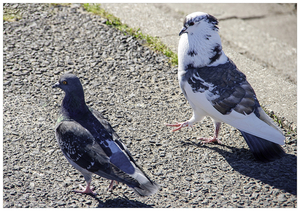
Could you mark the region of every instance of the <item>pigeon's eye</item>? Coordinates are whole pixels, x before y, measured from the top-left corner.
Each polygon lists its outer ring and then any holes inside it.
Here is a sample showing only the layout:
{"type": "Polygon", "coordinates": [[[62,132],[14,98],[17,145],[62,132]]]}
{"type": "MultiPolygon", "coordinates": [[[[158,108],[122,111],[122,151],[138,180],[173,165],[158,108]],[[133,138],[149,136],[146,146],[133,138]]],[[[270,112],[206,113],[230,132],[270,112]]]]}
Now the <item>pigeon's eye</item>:
{"type": "Polygon", "coordinates": [[[191,22],[190,21],[189,26],[193,26],[194,24],[194,22],[191,22]]]}
{"type": "Polygon", "coordinates": [[[69,84],[67,82],[67,81],[64,80],[62,83],[65,85],[69,84]]]}

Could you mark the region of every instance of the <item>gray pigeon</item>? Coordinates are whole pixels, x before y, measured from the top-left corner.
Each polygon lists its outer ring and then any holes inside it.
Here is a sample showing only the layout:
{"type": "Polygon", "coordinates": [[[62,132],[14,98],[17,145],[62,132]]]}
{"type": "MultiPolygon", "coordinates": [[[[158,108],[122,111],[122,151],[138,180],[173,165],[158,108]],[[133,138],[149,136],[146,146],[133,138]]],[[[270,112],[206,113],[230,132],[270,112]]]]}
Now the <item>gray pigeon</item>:
{"type": "Polygon", "coordinates": [[[258,160],[265,161],[273,160],[279,158],[285,154],[280,145],[283,145],[285,138],[282,132],[274,123],[262,109],[257,99],[253,89],[246,79],[246,77],[226,55],[223,51],[220,37],[218,33],[218,20],[211,15],[201,12],[196,12],[189,15],[185,18],[182,30],[179,34],[180,38],[178,50],[178,77],[180,86],[184,95],[187,99],[193,109],[193,115],[191,119],[185,122],[173,124],[167,124],[167,126],[177,127],[172,131],[175,131],[187,126],[191,127],[196,122],[200,121],[206,116],[210,116],[213,120],[215,127],[215,133],[213,137],[209,138],[199,138],[205,143],[216,142],[220,143],[218,136],[219,131],[222,121],[240,130],[250,149],[254,155],[258,160]]]}
{"type": "Polygon", "coordinates": [[[119,137],[108,122],[101,113],[88,107],[85,102],[83,88],[78,77],[72,74],[64,74],[52,88],[60,87],[66,94],[62,102],[60,116],[58,119],[56,129],[56,138],[63,153],[69,162],[78,170],[82,173],[87,184],[86,188],[81,187],[82,189],[74,192],[81,193],[94,194],[93,189],[90,185],[93,173],[108,179],[112,180],[109,186],[112,189],[114,181],[125,183],[141,196],[147,196],[156,193],[159,187],[155,182],[151,181],[147,175],[143,171],[135,162],[127,148],[121,141],[119,137]]]}

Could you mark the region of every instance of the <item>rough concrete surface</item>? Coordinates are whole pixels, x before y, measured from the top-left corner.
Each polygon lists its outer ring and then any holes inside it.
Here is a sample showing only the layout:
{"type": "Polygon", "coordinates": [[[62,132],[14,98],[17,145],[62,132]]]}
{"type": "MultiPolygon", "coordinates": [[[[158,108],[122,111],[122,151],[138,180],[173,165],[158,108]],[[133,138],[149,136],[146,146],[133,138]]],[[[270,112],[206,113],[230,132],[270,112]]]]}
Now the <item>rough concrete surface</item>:
{"type": "MultiPolygon", "coordinates": [[[[286,143],[283,147],[288,154],[281,159],[267,163],[260,163],[255,160],[240,133],[234,128],[223,124],[220,133],[222,144],[213,144],[201,145],[196,137],[213,135],[213,125],[209,118],[191,128],[172,133],[164,124],[190,119],[192,110],[178,87],[177,70],[168,63],[168,58],[141,45],[140,41],[104,24],[105,20],[98,16],[86,14],[78,4],[69,7],[46,4],[4,4],[4,10],[18,10],[22,16],[20,20],[11,22],[3,21],[3,204],[3,208],[80,207],[144,207],[163,208],[186,207],[208,208],[217,207],[297,207],[297,134],[282,127],[286,138],[286,143]],[[135,159],[152,180],[160,184],[161,188],[155,195],[147,197],[138,197],[130,188],[122,184],[117,185],[112,192],[107,190],[110,181],[94,175],[92,184],[98,194],[94,196],[78,194],[73,192],[80,184],[84,185],[84,177],[70,165],[64,157],[55,140],[55,125],[63,95],[61,90],[52,89],[52,86],[64,72],[72,72],[80,78],[85,92],[85,98],[88,105],[104,114],[130,151],[135,159]]],[[[249,69],[243,69],[251,83],[259,79],[251,76],[250,71],[261,71],[261,65],[232,50],[229,54],[237,64],[243,64],[249,69]]],[[[266,94],[266,85],[255,87],[265,103],[271,97],[266,94]]],[[[290,83],[285,80],[270,74],[273,80],[282,80],[286,83],[290,83]]],[[[283,95],[281,91],[273,90],[273,94],[283,95]]],[[[272,90],[272,83],[261,81],[269,86],[272,90]]],[[[287,85],[286,91],[293,92],[287,85]]]]}

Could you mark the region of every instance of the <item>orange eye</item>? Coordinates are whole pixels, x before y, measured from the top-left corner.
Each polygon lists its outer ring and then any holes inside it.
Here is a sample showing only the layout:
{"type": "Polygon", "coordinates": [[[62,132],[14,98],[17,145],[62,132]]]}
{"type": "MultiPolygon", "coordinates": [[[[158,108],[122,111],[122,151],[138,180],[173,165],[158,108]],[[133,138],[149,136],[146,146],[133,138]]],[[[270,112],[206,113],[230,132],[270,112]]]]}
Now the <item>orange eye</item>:
{"type": "Polygon", "coordinates": [[[61,82],[65,85],[67,85],[67,81],[65,81],[61,82]]]}

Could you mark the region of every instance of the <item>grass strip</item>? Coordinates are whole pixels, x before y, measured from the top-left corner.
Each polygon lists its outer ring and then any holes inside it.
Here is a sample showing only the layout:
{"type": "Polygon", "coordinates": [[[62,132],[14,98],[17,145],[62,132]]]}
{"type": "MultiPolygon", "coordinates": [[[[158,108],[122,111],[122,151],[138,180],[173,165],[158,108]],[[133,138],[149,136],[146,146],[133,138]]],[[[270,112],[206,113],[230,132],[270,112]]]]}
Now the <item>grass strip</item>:
{"type": "Polygon", "coordinates": [[[163,43],[162,42],[159,38],[151,36],[146,34],[146,35],[141,32],[140,29],[135,29],[131,28],[127,25],[122,23],[120,19],[111,14],[107,13],[101,6],[100,4],[95,4],[85,3],[81,5],[83,6],[83,8],[87,11],[100,16],[106,19],[106,24],[114,27],[121,31],[126,35],[130,35],[138,39],[141,39],[146,41],[146,45],[150,47],[150,48],[154,50],[162,53],[171,59],[170,60],[170,61],[173,66],[178,65],[178,57],[176,53],[175,53],[163,43]]]}

